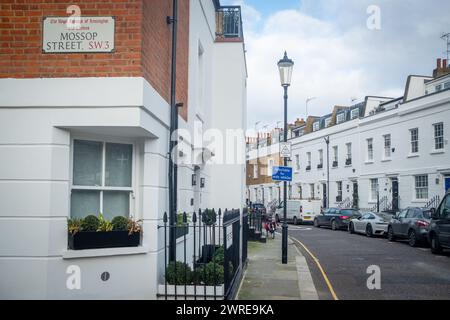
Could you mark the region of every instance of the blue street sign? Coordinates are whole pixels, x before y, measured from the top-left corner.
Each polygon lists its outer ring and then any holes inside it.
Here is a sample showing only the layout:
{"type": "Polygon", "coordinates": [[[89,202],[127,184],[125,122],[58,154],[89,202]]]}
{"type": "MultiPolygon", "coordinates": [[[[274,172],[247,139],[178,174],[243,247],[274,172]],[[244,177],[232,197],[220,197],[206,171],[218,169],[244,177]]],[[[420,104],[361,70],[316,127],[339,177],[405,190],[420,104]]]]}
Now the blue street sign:
{"type": "Polygon", "coordinates": [[[289,182],[292,181],[292,168],[290,167],[273,167],[273,171],[272,178],[273,181],[285,181],[289,182]]]}

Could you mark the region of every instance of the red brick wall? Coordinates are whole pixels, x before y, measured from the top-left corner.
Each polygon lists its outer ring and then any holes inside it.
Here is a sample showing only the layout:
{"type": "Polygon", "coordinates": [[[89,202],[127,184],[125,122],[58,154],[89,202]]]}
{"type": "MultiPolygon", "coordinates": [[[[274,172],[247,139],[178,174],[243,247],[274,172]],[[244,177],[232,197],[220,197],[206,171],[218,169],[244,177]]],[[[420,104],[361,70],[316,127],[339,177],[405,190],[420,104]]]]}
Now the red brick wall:
{"type": "MultiPolygon", "coordinates": [[[[143,19],[142,34],[143,38],[142,47],[142,55],[143,75],[150,83],[163,97],[166,101],[170,101],[171,59],[171,48],[172,30],[166,21],[166,16],[172,16],[172,0],[144,0],[143,7],[144,21],[143,19]],[[156,45],[159,50],[154,50],[156,45]]],[[[187,120],[188,75],[189,25],[189,0],[179,0],[177,47],[177,79],[176,92],[177,102],[183,102],[184,106],[179,112],[182,117],[187,120]]]]}
{"type": "MultiPolygon", "coordinates": [[[[170,99],[171,28],[166,24],[166,17],[172,14],[171,0],[0,0],[0,78],[40,78],[63,77],[134,77],[143,76],[168,103],[170,99]],[[46,16],[68,16],[66,10],[69,5],[79,5],[82,16],[116,16],[115,53],[65,54],[42,54],[42,19],[46,16]]],[[[179,23],[177,65],[177,102],[183,102],[185,106],[179,113],[187,120],[189,18],[189,0],[179,0],[179,23]]]]}

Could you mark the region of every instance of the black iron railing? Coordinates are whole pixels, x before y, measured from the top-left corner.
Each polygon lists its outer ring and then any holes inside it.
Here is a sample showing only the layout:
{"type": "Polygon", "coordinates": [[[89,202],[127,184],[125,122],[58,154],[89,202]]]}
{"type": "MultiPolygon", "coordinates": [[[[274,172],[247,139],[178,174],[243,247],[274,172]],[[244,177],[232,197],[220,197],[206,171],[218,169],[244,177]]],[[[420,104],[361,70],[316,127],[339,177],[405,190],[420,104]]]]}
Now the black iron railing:
{"type": "Polygon", "coordinates": [[[429,200],[429,202],[424,206],[429,209],[434,208],[436,209],[439,205],[440,203],[440,197],[441,196],[437,195],[435,196],[429,200]]]}
{"type": "Polygon", "coordinates": [[[242,24],[241,7],[239,6],[221,6],[216,12],[216,37],[220,39],[237,38],[243,38],[242,24]]]}
{"type": "MultiPolygon", "coordinates": [[[[191,299],[200,300],[219,299],[228,299],[232,297],[238,281],[237,279],[247,258],[247,248],[246,239],[241,234],[241,210],[223,210],[206,209],[190,214],[182,213],[182,224],[170,225],[168,221],[168,215],[164,214],[163,225],[158,227],[163,234],[165,240],[164,253],[164,284],[158,287],[158,296],[167,299],[184,300],[191,299]],[[170,232],[173,228],[178,236],[175,252],[177,262],[168,260],[169,245],[167,240],[170,232]],[[242,246],[242,260],[239,254],[242,246]]],[[[245,211],[243,218],[248,219],[245,211]]]]}

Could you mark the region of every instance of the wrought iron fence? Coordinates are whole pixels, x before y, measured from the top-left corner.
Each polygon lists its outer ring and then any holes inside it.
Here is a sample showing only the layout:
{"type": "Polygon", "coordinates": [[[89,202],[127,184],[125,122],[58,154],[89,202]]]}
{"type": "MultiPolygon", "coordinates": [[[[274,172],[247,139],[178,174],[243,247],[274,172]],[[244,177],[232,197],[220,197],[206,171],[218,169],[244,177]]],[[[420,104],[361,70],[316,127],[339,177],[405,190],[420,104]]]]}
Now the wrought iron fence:
{"type": "MultiPolygon", "coordinates": [[[[182,213],[182,221],[174,225],[169,224],[168,217],[165,212],[162,225],[157,228],[163,232],[165,244],[164,249],[164,284],[158,287],[158,296],[164,299],[198,300],[227,299],[232,297],[238,284],[242,269],[247,260],[247,249],[246,238],[241,235],[241,210],[223,210],[206,209],[190,214],[182,213]],[[175,250],[176,261],[169,261],[169,251],[168,238],[172,230],[179,235],[175,250]],[[240,255],[242,246],[242,260],[240,255]]],[[[242,219],[248,219],[246,211],[242,219]]]]}
{"type": "Polygon", "coordinates": [[[437,208],[439,206],[440,202],[440,197],[441,196],[437,195],[435,196],[429,200],[429,201],[425,206],[425,208],[431,209],[432,208],[437,208]]]}

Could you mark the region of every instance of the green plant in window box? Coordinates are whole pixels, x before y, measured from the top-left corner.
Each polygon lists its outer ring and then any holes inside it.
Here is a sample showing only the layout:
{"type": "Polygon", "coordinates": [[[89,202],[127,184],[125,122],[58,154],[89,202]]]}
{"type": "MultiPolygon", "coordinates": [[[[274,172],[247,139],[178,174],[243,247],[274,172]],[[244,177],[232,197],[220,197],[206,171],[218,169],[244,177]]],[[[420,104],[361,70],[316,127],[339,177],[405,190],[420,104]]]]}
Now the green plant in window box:
{"type": "Polygon", "coordinates": [[[82,219],[81,226],[81,231],[88,232],[94,232],[98,230],[99,228],[100,222],[97,216],[93,215],[90,215],[82,219]]]}
{"type": "Polygon", "coordinates": [[[111,222],[109,220],[105,219],[102,213],[100,213],[99,216],[99,226],[97,230],[97,232],[109,232],[113,231],[113,226],[111,222]]]}
{"type": "Polygon", "coordinates": [[[117,216],[113,218],[111,222],[113,227],[113,230],[116,231],[128,231],[128,218],[127,218],[123,216],[117,216]]]}
{"type": "Polygon", "coordinates": [[[68,220],[68,230],[69,234],[74,235],[82,230],[82,225],[83,219],[75,218],[68,220]]]}

